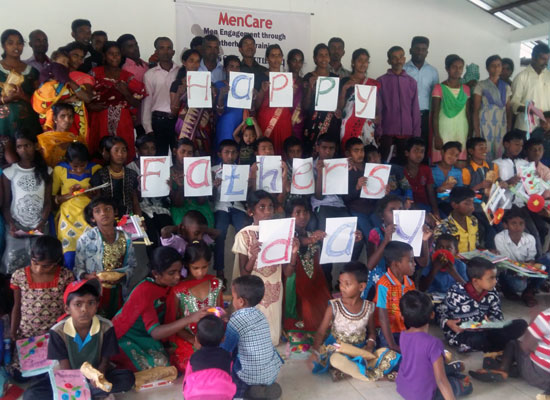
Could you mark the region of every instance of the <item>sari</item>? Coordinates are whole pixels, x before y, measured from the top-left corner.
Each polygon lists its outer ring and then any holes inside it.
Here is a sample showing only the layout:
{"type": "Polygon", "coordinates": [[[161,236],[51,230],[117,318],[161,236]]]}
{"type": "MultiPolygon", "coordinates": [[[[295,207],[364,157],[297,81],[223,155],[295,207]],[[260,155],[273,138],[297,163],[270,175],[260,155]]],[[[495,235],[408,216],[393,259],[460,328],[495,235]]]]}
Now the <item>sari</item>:
{"type": "Polygon", "coordinates": [[[292,135],[302,140],[303,136],[305,120],[305,115],[304,111],[302,107],[303,91],[303,81],[300,77],[294,80],[293,87],[293,103],[291,120],[292,126],[292,135]]]}
{"type": "Polygon", "coordinates": [[[176,124],[175,129],[178,139],[186,138],[192,141],[200,156],[211,155],[211,148],[213,129],[213,114],[212,109],[206,108],[190,108],[187,104],[187,93],[185,92],[180,99],[181,105],[176,124]]]}
{"type": "MultiPolygon", "coordinates": [[[[243,113],[246,112],[242,109],[227,107],[227,100],[228,96],[225,95],[223,113],[218,117],[216,125],[214,151],[216,155],[219,150],[219,146],[222,141],[229,139],[233,140],[233,133],[243,120],[243,113]]],[[[229,85],[223,81],[217,81],[214,85],[218,91],[218,96],[221,96],[221,90],[229,85]]],[[[217,100],[215,104],[219,104],[217,100]]]]}

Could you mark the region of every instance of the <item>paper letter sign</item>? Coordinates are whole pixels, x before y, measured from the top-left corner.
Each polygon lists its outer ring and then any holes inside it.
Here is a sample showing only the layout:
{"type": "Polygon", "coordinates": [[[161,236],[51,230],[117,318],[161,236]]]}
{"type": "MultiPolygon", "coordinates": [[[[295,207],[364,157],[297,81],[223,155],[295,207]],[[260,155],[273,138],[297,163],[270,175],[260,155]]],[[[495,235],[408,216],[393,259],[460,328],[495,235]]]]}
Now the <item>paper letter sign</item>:
{"type": "Polygon", "coordinates": [[[357,217],[347,217],[343,218],[326,218],[326,231],[327,235],[323,241],[322,250],[320,260],[320,264],[323,264],[335,262],[348,262],[351,260],[353,248],[355,241],[355,234],[357,223],[357,217]]]}
{"type": "Polygon", "coordinates": [[[246,165],[232,165],[224,164],[222,172],[222,182],[220,188],[220,201],[242,201],[246,200],[248,187],[248,181],[250,166],[246,165]]]}
{"type": "Polygon", "coordinates": [[[269,107],[293,107],[293,78],[292,73],[270,72],[269,75],[269,107]]]}
{"type": "Polygon", "coordinates": [[[188,106],[191,108],[212,108],[211,74],[209,71],[188,71],[186,79],[187,81],[187,96],[188,106]]]}
{"type": "Polygon", "coordinates": [[[243,73],[231,71],[230,73],[229,88],[227,106],[233,108],[251,109],[251,105],[254,87],[254,74],[250,73],[243,73]]]}
{"type": "Polygon", "coordinates": [[[362,198],[379,199],[385,196],[386,192],[386,188],[388,181],[391,167],[389,165],[366,163],[364,175],[367,179],[366,185],[362,187],[360,194],[361,199],[362,198]]]}
{"type": "Polygon", "coordinates": [[[323,183],[322,190],[322,195],[339,194],[348,194],[348,158],[342,158],[340,159],[331,159],[323,160],[324,164],[322,182],[323,183]]]}
{"type": "Polygon", "coordinates": [[[404,242],[410,244],[413,248],[414,256],[416,257],[420,256],[422,244],[423,228],[425,217],[425,210],[394,210],[393,213],[394,223],[396,226],[396,231],[393,233],[392,240],[404,242]]]}
{"type": "Polygon", "coordinates": [[[88,400],[92,398],[90,390],[86,380],[80,370],[56,370],[50,378],[52,380],[52,384],[54,395],[54,400],[88,400]]]}
{"type": "Polygon", "coordinates": [[[17,340],[16,345],[19,357],[22,375],[26,377],[34,376],[46,372],[53,363],[53,361],[48,359],[47,354],[49,334],[33,337],[26,339],[17,340]]]}
{"type": "Polygon", "coordinates": [[[318,77],[316,85],[315,100],[315,111],[335,111],[337,107],[339,92],[339,78],[335,77],[318,77]]]}
{"type": "Polygon", "coordinates": [[[261,244],[261,249],[257,260],[259,268],[280,264],[288,264],[291,260],[292,246],[295,230],[295,218],[288,218],[286,219],[265,220],[259,222],[259,241],[261,244]]]}
{"type": "Polygon", "coordinates": [[[313,194],[315,190],[313,168],[313,162],[312,158],[302,159],[294,158],[293,161],[292,177],[291,190],[291,194],[313,194]]]}
{"type": "Polygon", "coordinates": [[[156,157],[140,157],[140,167],[141,175],[140,179],[141,183],[141,193],[142,197],[160,197],[169,195],[170,189],[168,182],[170,175],[170,164],[168,156],[162,156],[156,157]]]}
{"type": "Polygon", "coordinates": [[[185,197],[193,197],[208,196],[212,195],[211,161],[209,156],[205,156],[203,157],[184,157],[184,189],[185,197]]]}
{"type": "Polygon", "coordinates": [[[282,193],[282,177],[281,156],[257,156],[257,165],[258,167],[256,181],[256,186],[257,190],[264,190],[270,193],[282,193]]]}
{"type": "Polygon", "coordinates": [[[376,112],[376,107],[377,87],[369,85],[355,85],[355,116],[359,118],[365,118],[374,119],[376,112]]]}

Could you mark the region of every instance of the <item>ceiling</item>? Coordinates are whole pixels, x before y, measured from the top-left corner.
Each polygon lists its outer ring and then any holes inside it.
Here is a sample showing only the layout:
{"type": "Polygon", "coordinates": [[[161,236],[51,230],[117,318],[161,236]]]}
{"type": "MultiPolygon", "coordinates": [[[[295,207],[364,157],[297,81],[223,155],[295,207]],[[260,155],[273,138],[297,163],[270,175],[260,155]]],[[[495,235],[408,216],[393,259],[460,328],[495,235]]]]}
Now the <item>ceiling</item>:
{"type": "Polygon", "coordinates": [[[483,9],[517,28],[522,28],[550,21],[550,0],[468,0],[483,9]]]}

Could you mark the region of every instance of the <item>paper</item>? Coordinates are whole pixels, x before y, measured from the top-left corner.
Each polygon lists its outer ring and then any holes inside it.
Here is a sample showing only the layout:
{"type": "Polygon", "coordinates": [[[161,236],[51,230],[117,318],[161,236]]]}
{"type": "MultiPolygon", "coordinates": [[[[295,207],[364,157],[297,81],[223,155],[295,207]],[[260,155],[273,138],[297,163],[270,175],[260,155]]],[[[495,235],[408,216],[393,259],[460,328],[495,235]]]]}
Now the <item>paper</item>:
{"type": "Polygon", "coordinates": [[[48,344],[49,338],[49,334],[37,336],[26,339],[16,340],[16,346],[22,374],[26,377],[37,375],[43,373],[53,365],[53,360],[48,360],[47,355],[48,344]]]}
{"type": "Polygon", "coordinates": [[[313,168],[314,170],[312,157],[305,159],[293,158],[292,177],[291,188],[290,193],[303,195],[312,194],[315,192],[315,186],[313,168]]]}
{"type": "Polygon", "coordinates": [[[335,77],[318,77],[316,84],[315,99],[315,111],[335,111],[337,107],[338,102],[339,90],[339,78],[335,77]]]}
{"type": "Polygon", "coordinates": [[[365,168],[364,175],[367,179],[366,185],[362,187],[360,194],[361,198],[379,199],[385,196],[391,168],[391,166],[383,164],[366,163],[365,168]]]}
{"type": "Polygon", "coordinates": [[[222,172],[222,182],[220,188],[220,201],[224,202],[227,201],[245,201],[247,197],[248,183],[250,165],[232,165],[224,164],[222,172]]]}
{"type": "Polygon", "coordinates": [[[292,253],[292,243],[295,232],[295,218],[288,218],[284,219],[264,220],[259,222],[259,241],[261,244],[261,249],[257,261],[257,269],[273,265],[286,264],[290,262],[292,253]]]}
{"type": "Polygon", "coordinates": [[[187,104],[189,108],[212,108],[211,72],[207,71],[188,71],[186,76],[187,88],[187,104]]]}
{"type": "Polygon", "coordinates": [[[88,400],[92,398],[90,390],[86,380],[80,370],[58,370],[53,373],[53,381],[52,383],[54,395],[54,400],[88,400]]]}
{"type": "Polygon", "coordinates": [[[281,156],[257,156],[257,167],[256,186],[257,190],[264,190],[270,193],[282,193],[282,177],[281,156]]]}
{"type": "Polygon", "coordinates": [[[252,99],[253,99],[254,81],[254,74],[230,71],[229,88],[227,106],[232,108],[251,109],[252,99]]]}
{"type": "Polygon", "coordinates": [[[359,118],[363,118],[374,119],[376,114],[376,109],[377,87],[370,85],[355,85],[355,116],[359,118]]]}
{"type": "Polygon", "coordinates": [[[141,174],[140,178],[141,192],[141,197],[159,197],[168,196],[170,192],[170,187],[168,181],[170,177],[170,161],[168,156],[153,156],[151,157],[140,157],[140,168],[141,174]]]}
{"type": "Polygon", "coordinates": [[[327,236],[324,238],[322,248],[320,260],[320,264],[323,264],[337,262],[347,262],[351,261],[352,254],[355,241],[355,233],[357,225],[357,217],[346,217],[342,218],[326,218],[326,232],[327,236]]]}
{"type": "Polygon", "coordinates": [[[322,180],[322,195],[339,194],[348,194],[348,175],[349,171],[347,158],[341,158],[339,159],[331,159],[323,160],[324,164],[322,180]]]}
{"type": "Polygon", "coordinates": [[[293,107],[293,77],[292,73],[274,72],[269,72],[269,107],[293,107]]]}
{"type": "Polygon", "coordinates": [[[211,157],[207,156],[201,157],[184,157],[184,191],[185,197],[193,197],[208,196],[212,195],[211,157]]]}
{"type": "Polygon", "coordinates": [[[425,219],[425,210],[394,210],[393,213],[394,223],[396,226],[396,230],[392,236],[392,240],[399,241],[407,243],[413,247],[414,256],[419,257],[421,252],[423,231],[423,227],[425,219]]]}

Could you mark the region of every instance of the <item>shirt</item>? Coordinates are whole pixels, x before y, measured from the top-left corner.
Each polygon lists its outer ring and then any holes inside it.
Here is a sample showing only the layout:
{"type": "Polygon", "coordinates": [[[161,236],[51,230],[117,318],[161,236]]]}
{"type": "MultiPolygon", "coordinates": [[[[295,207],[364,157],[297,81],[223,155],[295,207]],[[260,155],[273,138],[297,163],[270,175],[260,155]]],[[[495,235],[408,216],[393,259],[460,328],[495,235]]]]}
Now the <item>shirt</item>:
{"type": "Polygon", "coordinates": [[[430,205],[427,192],[427,185],[433,186],[434,182],[431,169],[427,165],[421,164],[415,177],[411,176],[406,168],[404,170],[404,174],[412,189],[414,202],[427,205],[430,205]]]}
{"type": "Polygon", "coordinates": [[[255,60],[253,62],[252,66],[247,66],[249,65],[245,64],[244,60],[241,60],[241,63],[240,72],[249,73],[253,73],[255,77],[254,84],[255,89],[259,91],[261,84],[260,77],[263,76],[268,69],[265,67],[261,65],[255,60]]]}
{"type": "Polygon", "coordinates": [[[390,269],[389,269],[376,284],[376,294],[374,300],[377,308],[386,309],[388,314],[390,328],[392,333],[400,333],[406,329],[400,310],[399,303],[402,296],[409,291],[416,289],[413,281],[408,276],[404,276],[404,283],[399,282],[390,269]]]}
{"type": "Polygon", "coordinates": [[[51,61],[47,56],[43,64],[35,60],[34,53],[30,58],[24,62],[32,67],[33,67],[40,72],[46,67],[50,65],[51,61]]]}
{"type": "Polygon", "coordinates": [[[471,251],[475,249],[479,240],[478,222],[475,216],[466,216],[466,224],[467,226],[466,230],[454,219],[452,215],[451,215],[435,227],[434,232],[434,242],[441,234],[449,234],[456,238],[458,242],[458,252],[461,253],[471,251]]]}
{"type": "Polygon", "coordinates": [[[202,370],[214,368],[222,370],[231,375],[231,369],[232,359],[230,353],[220,347],[202,346],[199,350],[195,351],[190,358],[189,362],[194,373],[195,372],[202,370]]]}
{"type": "Polygon", "coordinates": [[[143,60],[139,60],[141,64],[136,63],[132,58],[126,58],[126,60],[122,67],[122,69],[127,71],[133,74],[136,79],[141,82],[144,82],[144,76],[146,72],[147,72],[149,68],[147,63],[143,60]]]}
{"type": "Polygon", "coordinates": [[[545,112],[550,111],[550,70],[545,68],[540,74],[537,74],[533,67],[530,65],[516,76],[512,83],[512,93],[511,103],[512,109],[517,115],[515,126],[517,128],[526,131],[527,127],[525,120],[525,112],[518,113],[517,109],[521,106],[525,106],[528,101],[533,101],[536,107],[545,112]]]}
{"type": "Polygon", "coordinates": [[[419,70],[411,60],[404,65],[404,69],[408,75],[417,81],[417,87],[419,103],[419,107],[421,111],[426,111],[430,109],[431,101],[431,95],[433,88],[439,81],[439,77],[437,69],[425,62],[419,70]]]}
{"type": "Polygon", "coordinates": [[[329,63],[329,73],[333,73],[337,75],[341,78],[349,77],[351,75],[351,71],[344,68],[342,64],[339,65],[341,66],[337,69],[333,68],[329,63]]]}
{"type": "MultiPolygon", "coordinates": [[[[427,291],[429,293],[441,293],[445,294],[449,290],[451,286],[457,283],[455,280],[448,272],[439,270],[436,274],[427,291]]],[[[466,282],[468,281],[467,268],[464,262],[456,259],[454,265],[454,267],[457,272],[462,278],[466,282]]],[[[428,266],[422,270],[422,276],[425,277],[429,275],[434,265],[430,262],[428,266]]]]}
{"type": "Polygon", "coordinates": [[[432,174],[435,188],[442,186],[445,181],[450,177],[455,178],[456,182],[455,187],[463,186],[462,175],[462,171],[454,166],[451,168],[446,176],[439,166],[440,165],[436,165],[432,167],[432,174]]]}
{"type": "Polygon", "coordinates": [[[530,359],[538,366],[548,372],[550,372],[550,308],[549,308],[539,314],[533,322],[529,325],[528,330],[539,342],[535,351],[530,354],[530,359]]]}
{"type": "MultiPolygon", "coordinates": [[[[219,81],[223,81],[225,78],[225,73],[223,68],[223,64],[222,62],[218,62],[216,66],[211,72],[211,84],[213,84],[219,81]]],[[[201,71],[209,71],[205,64],[204,63],[204,59],[201,59],[200,65],[198,70],[201,71]]]]}
{"type": "Polygon", "coordinates": [[[421,130],[421,119],[416,81],[403,70],[398,76],[390,68],[386,74],[377,79],[381,86],[377,96],[377,108],[380,112],[381,122],[377,127],[377,131],[378,135],[400,136],[420,136],[421,130]]]}
{"type": "Polygon", "coordinates": [[[143,99],[142,106],[142,124],[146,133],[152,132],[152,111],[158,111],[167,113],[171,113],[170,104],[170,86],[175,79],[179,67],[174,63],[169,71],[164,70],[160,65],[158,65],[148,70],[144,75],[144,82],[148,96],[143,99]]]}
{"type": "Polygon", "coordinates": [[[523,262],[535,260],[537,254],[535,237],[529,233],[523,232],[519,243],[517,244],[510,238],[508,228],[496,234],[495,239],[495,245],[498,252],[512,260],[512,261],[523,262]]]}
{"type": "MultiPolygon", "coordinates": [[[[214,188],[215,192],[215,202],[214,211],[222,211],[229,212],[229,208],[233,208],[241,211],[246,212],[245,208],[242,202],[239,201],[225,202],[220,201],[221,193],[221,184],[220,187],[214,188]]],[[[214,176],[214,179],[223,179],[223,164],[218,164],[212,167],[212,172],[214,176]]]]}

